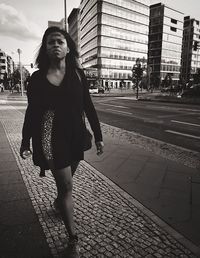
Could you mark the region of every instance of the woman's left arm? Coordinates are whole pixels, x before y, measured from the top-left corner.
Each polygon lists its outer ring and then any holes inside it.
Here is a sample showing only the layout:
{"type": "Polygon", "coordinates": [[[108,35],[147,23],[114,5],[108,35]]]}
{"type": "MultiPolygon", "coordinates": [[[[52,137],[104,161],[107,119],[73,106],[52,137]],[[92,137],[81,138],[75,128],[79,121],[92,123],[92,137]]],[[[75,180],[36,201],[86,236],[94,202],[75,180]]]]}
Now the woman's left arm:
{"type": "Polygon", "coordinates": [[[81,78],[83,86],[84,104],[84,110],[90,124],[92,130],[94,134],[95,141],[97,149],[97,154],[99,155],[103,153],[103,147],[104,147],[102,134],[99,120],[93,103],[89,92],[89,86],[87,80],[83,71],[81,69],[81,78]]]}

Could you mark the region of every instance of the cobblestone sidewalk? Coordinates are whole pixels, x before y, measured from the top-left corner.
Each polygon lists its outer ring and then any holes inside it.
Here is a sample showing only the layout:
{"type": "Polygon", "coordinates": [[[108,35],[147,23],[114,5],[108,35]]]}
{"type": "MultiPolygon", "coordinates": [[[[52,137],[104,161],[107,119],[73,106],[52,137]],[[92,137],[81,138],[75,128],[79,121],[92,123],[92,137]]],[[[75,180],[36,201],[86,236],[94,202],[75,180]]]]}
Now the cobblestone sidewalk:
{"type": "MultiPolygon", "coordinates": [[[[73,191],[75,206],[75,220],[80,240],[81,254],[83,258],[92,257],[124,257],[128,257],[132,258],[141,257],[165,257],[174,258],[180,257],[185,258],[192,257],[197,257],[186,247],[167,231],[156,223],[153,214],[150,218],[144,211],[144,208],[131,197],[126,194],[109,180],[85,162],[82,161],[74,178],[74,191],[73,191]]],[[[50,172],[48,173],[46,178],[39,178],[39,170],[33,166],[31,160],[24,161],[19,156],[19,150],[21,139],[21,133],[23,118],[23,114],[10,105],[0,106],[0,120],[3,125],[23,178],[33,205],[42,227],[53,256],[58,257],[63,250],[67,242],[67,235],[64,227],[59,217],[52,208],[52,204],[56,194],[55,184],[50,172]]]]}

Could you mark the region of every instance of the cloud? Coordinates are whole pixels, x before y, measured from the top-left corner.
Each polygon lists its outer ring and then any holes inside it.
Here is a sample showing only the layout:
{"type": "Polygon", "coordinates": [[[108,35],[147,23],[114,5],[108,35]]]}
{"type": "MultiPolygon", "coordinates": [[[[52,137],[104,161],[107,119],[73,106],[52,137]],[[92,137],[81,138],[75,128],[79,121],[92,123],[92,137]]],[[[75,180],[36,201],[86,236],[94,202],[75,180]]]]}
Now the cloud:
{"type": "Polygon", "coordinates": [[[0,5],[0,32],[1,36],[5,36],[21,40],[21,41],[34,40],[41,38],[41,31],[38,25],[30,21],[20,12],[13,7],[9,5],[2,3],[0,5]]]}

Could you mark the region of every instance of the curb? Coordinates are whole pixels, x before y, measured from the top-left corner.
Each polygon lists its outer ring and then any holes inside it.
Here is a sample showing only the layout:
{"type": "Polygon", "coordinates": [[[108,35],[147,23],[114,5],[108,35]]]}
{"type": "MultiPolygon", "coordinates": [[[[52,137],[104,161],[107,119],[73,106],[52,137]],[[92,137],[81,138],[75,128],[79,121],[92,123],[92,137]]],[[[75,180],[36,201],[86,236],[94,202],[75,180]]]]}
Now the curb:
{"type": "Polygon", "coordinates": [[[112,126],[101,122],[103,132],[106,134],[106,131],[109,131],[110,134],[115,136],[119,138],[119,139],[138,146],[140,148],[142,148],[153,153],[162,157],[182,164],[192,168],[196,168],[199,169],[200,167],[200,153],[195,151],[190,150],[179,146],[168,143],[158,140],[139,134],[135,132],[129,131],[122,129],[117,128],[119,127],[112,126]]]}

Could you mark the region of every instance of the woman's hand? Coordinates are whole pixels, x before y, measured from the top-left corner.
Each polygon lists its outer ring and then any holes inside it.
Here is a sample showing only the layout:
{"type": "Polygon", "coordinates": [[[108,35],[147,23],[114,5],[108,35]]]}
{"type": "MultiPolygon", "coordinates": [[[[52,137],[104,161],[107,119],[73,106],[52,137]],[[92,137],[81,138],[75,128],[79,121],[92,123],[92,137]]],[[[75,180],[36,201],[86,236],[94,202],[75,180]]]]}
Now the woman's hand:
{"type": "Polygon", "coordinates": [[[29,158],[32,154],[32,150],[31,152],[30,148],[26,148],[22,146],[20,148],[20,156],[24,159],[29,158]]]}
{"type": "Polygon", "coordinates": [[[97,154],[98,155],[104,154],[103,153],[104,144],[103,141],[98,141],[100,142],[96,142],[97,154]]]}

